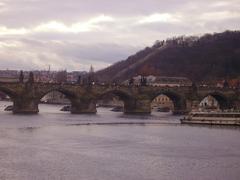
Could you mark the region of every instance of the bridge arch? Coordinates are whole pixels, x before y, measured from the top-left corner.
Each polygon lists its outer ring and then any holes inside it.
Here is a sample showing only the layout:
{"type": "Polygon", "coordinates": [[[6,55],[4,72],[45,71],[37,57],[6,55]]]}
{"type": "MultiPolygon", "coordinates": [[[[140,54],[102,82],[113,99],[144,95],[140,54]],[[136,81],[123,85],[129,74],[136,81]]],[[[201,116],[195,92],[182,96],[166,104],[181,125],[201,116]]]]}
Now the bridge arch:
{"type": "Polygon", "coordinates": [[[204,100],[206,97],[210,96],[214,98],[218,103],[219,104],[219,108],[223,110],[223,109],[227,109],[231,108],[231,105],[229,99],[223,94],[219,92],[215,91],[213,92],[212,92],[205,94],[201,97],[200,101],[201,103],[203,99],[204,100]]]}
{"type": "Polygon", "coordinates": [[[154,99],[160,95],[164,95],[166,96],[172,101],[173,105],[173,113],[176,114],[181,114],[186,112],[187,110],[186,99],[181,95],[180,94],[173,91],[166,90],[163,90],[159,91],[152,93],[150,97],[150,101],[153,102],[154,99]]]}
{"type": "MultiPolygon", "coordinates": [[[[20,92],[18,88],[15,83],[7,83],[1,82],[0,88],[0,92],[1,92],[5,95],[9,97],[11,99],[7,99],[11,101],[11,103],[9,105],[14,107],[15,102],[18,97],[20,92]]],[[[7,111],[12,111],[12,108],[11,108],[7,111]]]]}
{"type": "Polygon", "coordinates": [[[123,101],[128,101],[126,100],[132,99],[131,95],[128,94],[128,93],[121,90],[109,90],[107,91],[106,91],[100,94],[97,98],[98,99],[99,99],[107,95],[114,95],[118,97],[123,101]]]}
{"type": "Polygon", "coordinates": [[[65,97],[71,101],[73,101],[74,98],[76,98],[76,95],[72,92],[66,89],[58,88],[51,88],[53,89],[49,89],[39,94],[38,98],[37,98],[39,101],[39,103],[41,99],[48,94],[52,92],[59,92],[64,95],[65,95],[65,97]]]}
{"type": "Polygon", "coordinates": [[[2,100],[10,101],[9,100],[11,101],[7,103],[5,101],[3,106],[4,108],[0,110],[6,110],[7,108],[7,111],[12,111],[12,108],[9,106],[12,106],[14,102],[14,98],[16,97],[16,93],[12,91],[12,90],[5,87],[0,86],[1,97],[1,101],[2,100]]]}
{"type": "Polygon", "coordinates": [[[126,112],[127,105],[128,106],[133,103],[131,102],[134,101],[134,98],[126,92],[125,92],[121,90],[109,90],[107,91],[106,91],[97,96],[96,100],[99,100],[105,97],[106,96],[110,95],[110,96],[112,95],[118,97],[120,101],[124,102],[123,103],[124,112],[126,112]]]}
{"type": "Polygon", "coordinates": [[[6,87],[2,86],[0,86],[0,91],[4,93],[12,99],[17,96],[17,93],[10,89],[6,87]]]}
{"type": "MultiPolygon", "coordinates": [[[[73,105],[74,104],[76,99],[77,99],[77,96],[72,92],[67,89],[60,87],[52,87],[54,88],[50,88],[43,91],[38,94],[35,103],[36,101],[37,106],[36,104],[38,111],[39,109],[38,105],[40,104],[42,99],[47,95],[54,92],[58,92],[63,95],[65,96],[65,98],[70,102],[66,102],[66,103],[70,103],[72,107],[73,105]]],[[[51,103],[53,103],[52,101],[51,103]]]]}

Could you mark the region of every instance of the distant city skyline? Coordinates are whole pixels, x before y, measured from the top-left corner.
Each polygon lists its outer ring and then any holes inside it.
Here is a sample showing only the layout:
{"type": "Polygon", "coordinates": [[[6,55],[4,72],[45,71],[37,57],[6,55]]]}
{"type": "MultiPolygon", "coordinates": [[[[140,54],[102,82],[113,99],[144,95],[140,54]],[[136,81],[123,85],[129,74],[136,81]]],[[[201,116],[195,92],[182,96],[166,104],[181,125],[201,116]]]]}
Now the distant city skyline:
{"type": "Polygon", "coordinates": [[[94,69],[98,70],[118,61],[126,59],[129,55],[133,54],[146,46],[151,46],[155,41],[182,35],[201,35],[205,33],[221,32],[227,30],[240,30],[240,0],[197,0],[193,1],[187,0],[171,0],[167,1],[157,0],[124,0],[120,1],[106,0],[91,0],[87,1],[77,0],[62,1],[52,0],[0,0],[0,69],[33,70],[47,70],[50,65],[52,70],[83,71],[88,71],[90,66],[93,65],[94,69]]]}

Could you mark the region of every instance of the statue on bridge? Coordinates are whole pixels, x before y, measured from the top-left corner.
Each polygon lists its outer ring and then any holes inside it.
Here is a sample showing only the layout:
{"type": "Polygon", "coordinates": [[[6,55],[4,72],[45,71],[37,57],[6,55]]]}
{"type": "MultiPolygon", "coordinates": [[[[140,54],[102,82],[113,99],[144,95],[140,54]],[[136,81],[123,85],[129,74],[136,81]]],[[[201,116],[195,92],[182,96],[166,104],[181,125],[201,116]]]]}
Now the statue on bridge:
{"type": "Polygon", "coordinates": [[[147,80],[145,76],[141,76],[140,83],[141,86],[147,86],[147,80]]]}
{"type": "Polygon", "coordinates": [[[83,76],[79,75],[77,80],[77,84],[82,84],[82,77],[83,76]]]}
{"type": "Polygon", "coordinates": [[[130,86],[134,85],[134,78],[131,78],[129,81],[128,85],[130,86]]]}
{"type": "Polygon", "coordinates": [[[19,82],[22,83],[24,82],[24,75],[22,69],[20,72],[19,78],[19,82]]]}
{"type": "Polygon", "coordinates": [[[30,72],[29,75],[28,83],[33,84],[34,82],[34,76],[33,72],[30,72]]]}

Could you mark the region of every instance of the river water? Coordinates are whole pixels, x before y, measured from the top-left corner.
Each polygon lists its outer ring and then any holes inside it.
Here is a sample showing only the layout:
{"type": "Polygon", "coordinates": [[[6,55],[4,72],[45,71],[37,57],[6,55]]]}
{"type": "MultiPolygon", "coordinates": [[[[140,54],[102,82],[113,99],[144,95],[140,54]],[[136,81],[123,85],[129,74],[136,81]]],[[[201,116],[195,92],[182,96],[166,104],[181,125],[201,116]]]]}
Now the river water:
{"type": "Polygon", "coordinates": [[[14,115],[9,112],[3,111],[5,105],[10,104],[7,102],[0,102],[0,179],[21,180],[92,180],[210,180],[240,180],[240,129],[235,127],[203,126],[198,126],[180,125],[179,118],[168,113],[155,113],[150,116],[126,116],[119,112],[111,112],[109,109],[99,108],[97,115],[72,115],[68,113],[58,111],[62,106],[44,105],[40,105],[40,113],[37,115],[14,115]]]}

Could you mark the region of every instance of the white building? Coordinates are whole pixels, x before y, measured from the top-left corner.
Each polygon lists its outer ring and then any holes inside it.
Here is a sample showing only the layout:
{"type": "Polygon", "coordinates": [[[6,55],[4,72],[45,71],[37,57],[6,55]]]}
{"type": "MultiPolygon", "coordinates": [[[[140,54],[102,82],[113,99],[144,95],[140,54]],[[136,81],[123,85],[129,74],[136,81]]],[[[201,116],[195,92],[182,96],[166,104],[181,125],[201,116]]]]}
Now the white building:
{"type": "Polygon", "coordinates": [[[217,100],[213,97],[209,95],[209,96],[206,97],[201,101],[199,106],[201,107],[199,108],[200,110],[211,109],[219,109],[219,104],[217,100]]]}

